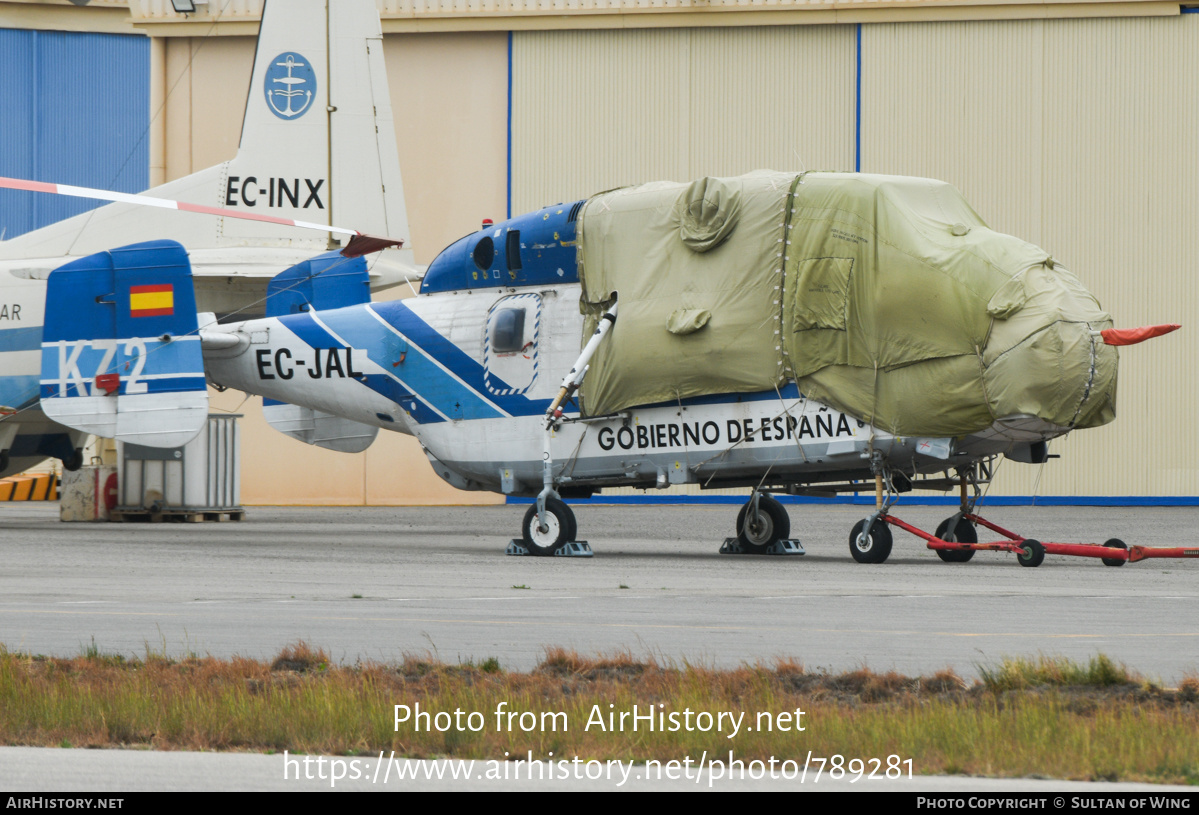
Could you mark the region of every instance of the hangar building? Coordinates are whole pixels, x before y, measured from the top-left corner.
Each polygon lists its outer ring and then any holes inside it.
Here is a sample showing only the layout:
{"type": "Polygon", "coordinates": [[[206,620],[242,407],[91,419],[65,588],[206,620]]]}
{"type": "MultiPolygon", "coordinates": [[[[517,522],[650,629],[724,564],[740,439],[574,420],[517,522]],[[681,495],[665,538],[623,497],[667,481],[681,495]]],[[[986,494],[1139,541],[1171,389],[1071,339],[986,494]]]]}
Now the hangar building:
{"type": "MultiPolygon", "coordinates": [[[[1000,468],[990,494],[1142,503],[1199,501],[1195,376],[1189,360],[1199,359],[1199,288],[1188,282],[1199,246],[1199,7],[1149,0],[378,0],[416,259],[427,265],[443,246],[492,219],[642,181],[740,174],[759,168],[843,170],[936,177],[954,183],[991,226],[1041,245],[1078,274],[1122,327],[1181,321],[1183,332],[1123,351],[1117,422],[1054,443],[1059,458],[1042,467],[1010,463],[1000,468]]],[[[174,12],[170,0],[0,0],[0,174],[136,191],[226,160],[236,152],[262,0],[210,0],[189,17],[174,12]]],[[[455,491],[435,477],[413,439],[384,433],[366,454],[348,455],[304,447],[266,427],[255,398],[214,393],[214,406],[244,412],[243,499],[248,503],[361,504],[468,503],[502,498],[455,491]]],[[[0,228],[10,237],[80,211],[88,203],[0,191],[0,228]]]]}

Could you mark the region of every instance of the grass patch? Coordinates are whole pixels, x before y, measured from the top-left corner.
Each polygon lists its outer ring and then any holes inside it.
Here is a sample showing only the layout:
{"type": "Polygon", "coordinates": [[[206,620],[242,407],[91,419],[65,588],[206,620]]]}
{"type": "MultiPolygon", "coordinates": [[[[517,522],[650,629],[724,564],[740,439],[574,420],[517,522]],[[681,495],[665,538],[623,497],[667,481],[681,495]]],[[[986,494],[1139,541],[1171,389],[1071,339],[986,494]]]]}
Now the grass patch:
{"type": "Polygon", "coordinates": [[[1118,665],[1105,655],[1100,654],[1090,659],[1086,666],[1061,657],[1050,657],[1042,655],[1035,659],[1020,658],[1006,659],[997,668],[977,667],[985,688],[994,692],[1000,692],[1049,686],[1060,687],[1107,687],[1137,684],[1143,681],[1139,676],[1131,672],[1122,664],[1118,665]]]}
{"type": "Polygon", "coordinates": [[[916,773],[1194,783],[1199,777],[1199,677],[1187,676],[1176,691],[1155,687],[1102,656],[1085,665],[1057,658],[1011,660],[979,670],[984,680],[970,685],[949,670],[916,677],[860,669],[834,675],[788,659],[724,670],[693,664],[673,665],[627,652],[588,657],[566,649],[549,649],[532,672],[504,671],[495,657],[454,666],[430,656],[410,656],[398,663],[335,664],[324,650],[299,642],[269,661],[188,657],[177,661],[148,649],[145,658],[116,658],[87,647],[75,658],[35,657],[0,649],[0,743],[12,745],[227,750],[360,755],[394,751],[397,756],[487,759],[528,754],[645,761],[734,753],[743,760],[830,755],[911,759],[916,773]],[[631,712],[635,704],[640,711],[744,714],[738,734],[729,739],[730,728],[670,732],[585,726],[612,713],[631,712]],[[415,716],[395,730],[395,704],[431,713],[477,712],[478,731],[414,727],[415,716]],[[518,714],[501,727],[496,710],[518,714]]]}

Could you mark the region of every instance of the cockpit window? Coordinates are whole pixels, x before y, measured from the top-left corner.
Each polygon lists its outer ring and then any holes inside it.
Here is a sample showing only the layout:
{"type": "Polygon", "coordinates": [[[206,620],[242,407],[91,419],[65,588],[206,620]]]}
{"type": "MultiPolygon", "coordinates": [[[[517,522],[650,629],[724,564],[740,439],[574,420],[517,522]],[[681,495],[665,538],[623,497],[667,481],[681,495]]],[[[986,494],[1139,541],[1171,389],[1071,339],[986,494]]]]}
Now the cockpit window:
{"type": "Polygon", "coordinates": [[[476,245],[472,253],[473,261],[480,271],[488,271],[495,257],[494,245],[491,237],[485,235],[476,245]]]}
{"type": "Polygon", "coordinates": [[[491,324],[491,334],[489,341],[491,350],[496,353],[513,353],[521,351],[524,346],[525,309],[509,308],[497,311],[493,316],[491,324]]]}

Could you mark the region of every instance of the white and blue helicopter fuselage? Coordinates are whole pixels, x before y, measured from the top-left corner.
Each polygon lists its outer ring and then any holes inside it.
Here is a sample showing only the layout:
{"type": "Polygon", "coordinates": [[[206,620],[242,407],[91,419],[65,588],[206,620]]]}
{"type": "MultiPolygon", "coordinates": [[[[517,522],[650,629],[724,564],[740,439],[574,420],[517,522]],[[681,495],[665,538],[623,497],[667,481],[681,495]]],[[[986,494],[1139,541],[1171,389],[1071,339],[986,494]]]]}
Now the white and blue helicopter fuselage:
{"type": "Polygon", "coordinates": [[[967,511],[966,488],[990,478],[984,462],[1001,452],[1023,461],[1044,461],[1046,441],[1070,431],[1032,416],[1007,415],[982,431],[954,438],[901,437],[801,394],[794,381],[765,392],[714,393],[589,416],[569,395],[586,374],[586,355],[607,331],[621,331],[612,305],[590,337],[582,310],[573,218],[577,206],[542,210],[472,234],[446,248],[430,266],[415,298],[372,303],[366,259],[330,250],[277,274],[268,285],[264,318],[223,323],[196,311],[190,260],[184,247],[173,241],[153,241],[109,250],[67,264],[49,275],[41,357],[41,406],[47,417],[73,430],[140,444],[172,448],[193,439],[208,418],[207,384],[262,396],[267,423],[295,439],[351,454],[368,448],[381,428],[417,437],[438,476],[456,488],[537,498],[522,522],[523,546],[534,554],[555,554],[577,538],[574,515],[562,499],[584,498],[611,487],[663,488],[679,485],[752,490],[735,526],[740,551],[769,552],[788,539],[790,520],[772,493],[806,494],[875,491],[880,508],[851,531],[851,553],[860,562],[881,563],[890,551],[890,535],[878,521],[897,493],[915,486],[962,490],[963,513],[967,511]]]}
{"type": "MultiPolygon", "coordinates": [[[[367,304],[220,326],[221,330],[247,338],[236,354],[222,359],[206,353],[206,371],[213,382],[375,427],[411,434],[423,444],[440,476],[457,487],[528,496],[541,490],[545,413],[576,357],[583,329],[578,284],[564,284],[551,289],[521,288],[423,296],[412,300],[367,304]],[[530,340],[519,351],[499,353],[490,350],[488,326],[497,311],[520,303],[531,323],[530,340]]],[[[910,464],[916,444],[880,433],[854,418],[800,396],[793,384],[779,392],[723,395],[630,409],[611,416],[582,418],[575,409],[551,432],[553,455],[567,494],[608,486],[662,487],[690,482],[722,487],[732,482],[761,482],[764,470],[773,468],[769,483],[822,471],[869,470],[868,448],[883,443],[910,464]]]]}
{"type": "Polygon", "coordinates": [[[575,221],[581,203],[545,209],[485,228],[448,246],[429,267],[417,297],[371,303],[366,260],[328,251],[281,273],[268,286],[264,318],[225,323],[195,312],[188,255],[177,242],[157,241],[112,250],[66,265],[50,276],[41,383],[47,415],[79,430],[155,446],[179,445],[196,433],[208,414],[204,382],[264,397],[264,416],[275,429],[308,443],[350,453],[367,449],[381,428],[417,437],[438,475],[456,488],[538,498],[524,522],[524,541],[538,555],[558,551],[578,530],[563,499],[587,497],[607,487],[664,488],[691,483],[706,488],[749,487],[753,492],[737,524],[742,548],[760,551],[786,537],[790,521],[770,492],[798,494],[877,490],[902,491],[920,476],[957,471],[940,488],[967,483],[966,471],[1000,452],[1036,458],[1047,440],[1069,431],[1031,417],[1010,417],[981,433],[955,438],[902,438],[801,394],[793,381],[773,391],[715,394],[631,407],[608,415],[587,415],[575,400],[561,401],[585,369],[579,350],[586,330],[577,268],[575,221]]]}
{"type": "MultiPolygon", "coordinates": [[[[411,434],[421,442],[439,476],[460,489],[490,490],[516,496],[538,495],[544,486],[544,462],[548,451],[556,485],[564,496],[584,496],[608,486],[660,488],[683,484],[717,487],[747,486],[791,490],[815,483],[871,478],[881,456],[894,471],[913,475],[956,468],[1009,449],[1015,443],[1036,444],[1065,430],[1047,426],[1008,427],[962,439],[900,438],[801,395],[794,383],[766,392],[718,394],[632,408],[607,416],[583,416],[573,401],[564,406],[563,420],[552,427],[546,451],[546,413],[577,358],[585,335],[576,262],[576,219],[582,202],[548,208],[481,229],[447,247],[429,267],[418,296],[404,300],[321,309],[319,291],[301,297],[283,275],[266,310],[292,313],[213,328],[226,334],[227,350],[204,353],[207,375],[216,383],[368,426],[411,434]]],[[[267,419],[287,433],[287,419],[284,405],[267,405],[267,419]]],[[[342,440],[324,444],[339,449],[363,449],[372,435],[356,448],[344,438],[355,434],[342,426],[342,440]]],[[[343,291],[353,283],[330,278],[327,286],[343,291]]]]}

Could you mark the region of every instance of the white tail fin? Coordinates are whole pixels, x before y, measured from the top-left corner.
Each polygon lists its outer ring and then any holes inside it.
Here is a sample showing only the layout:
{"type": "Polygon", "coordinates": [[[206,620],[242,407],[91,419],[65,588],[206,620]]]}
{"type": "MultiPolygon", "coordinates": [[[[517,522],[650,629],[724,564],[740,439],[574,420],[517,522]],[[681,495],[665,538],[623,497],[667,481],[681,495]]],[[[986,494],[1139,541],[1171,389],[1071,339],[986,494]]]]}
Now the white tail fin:
{"type": "MultiPolygon", "coordinates": [[[[323,224],[334,223],[367,233],[407,239],[408,229],[377,11],[373,0],[287,0],[271,0],[264,9],[238,153],[234,159],[147,191],[154,196],[323,224]]],[[[112,204],[6,242],[0,248],[0,258],[46,259],[50,269],[71,258],[138,241],[169,238],[187,246],[196,274],[235,274],[265,280],[309,254],[329,248],[328,239],[319,233],[273,224],[112,204]]],[[[402,269],[413,265],[411,247],[391,251],[385,266],[402,269]]],[[[376,286],[401,282],[402,273],[371,281],[376,286]]]]}

